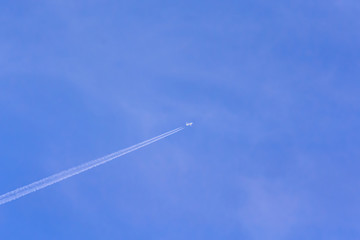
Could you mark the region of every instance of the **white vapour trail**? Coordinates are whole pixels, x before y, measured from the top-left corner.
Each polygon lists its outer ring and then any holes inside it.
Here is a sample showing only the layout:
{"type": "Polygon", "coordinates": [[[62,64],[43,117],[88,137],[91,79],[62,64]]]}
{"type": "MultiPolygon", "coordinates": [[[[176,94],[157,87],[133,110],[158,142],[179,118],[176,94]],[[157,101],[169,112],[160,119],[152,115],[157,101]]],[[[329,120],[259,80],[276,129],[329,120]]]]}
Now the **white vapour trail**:
{"type": "Polygon", "coordinates": [[[180,131],[184,129],[184,127],[180,127],[165,133],[158,136],[119,151],[91,161],[69,169],[53,175],[30,184],[19,188],[4,194],[0,196],[0,205],[4,204],[31,193],[63,180],[98,166],[131,152],[150,144],[157,141],[167,137],[180,131]]]}

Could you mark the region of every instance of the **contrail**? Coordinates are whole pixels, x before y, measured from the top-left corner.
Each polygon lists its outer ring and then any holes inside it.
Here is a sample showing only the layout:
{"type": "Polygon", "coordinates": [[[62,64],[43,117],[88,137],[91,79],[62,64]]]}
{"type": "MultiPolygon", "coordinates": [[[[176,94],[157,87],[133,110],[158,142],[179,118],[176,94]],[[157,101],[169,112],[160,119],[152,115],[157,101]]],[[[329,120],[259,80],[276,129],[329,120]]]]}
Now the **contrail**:
{"type": "Polygon", "coordinates": [[[115,159],[121,156],[131,152],[155,142],[167,137],[180,131],[184,129],[184,127],[180,127],[173,130],[167,132],[158,136],[116,152],[94,160],[88,162],[80,165],[61,172],[40,180],[25,186],[19,188],[4,194],[0,196],[0,205],[4,204],[46,187],[83,172],[98,166],[115,159]]]}

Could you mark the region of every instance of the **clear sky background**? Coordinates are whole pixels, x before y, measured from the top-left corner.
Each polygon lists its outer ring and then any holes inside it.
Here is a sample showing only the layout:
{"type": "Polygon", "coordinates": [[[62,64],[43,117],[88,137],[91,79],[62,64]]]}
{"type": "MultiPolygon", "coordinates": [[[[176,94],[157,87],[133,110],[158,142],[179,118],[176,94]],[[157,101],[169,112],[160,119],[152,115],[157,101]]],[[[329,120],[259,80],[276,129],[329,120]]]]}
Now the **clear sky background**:
{"type": "Polygon", "coordinates": [[[0,239],[328,239],[360,239],[360,179],[359,175],[360,141],[360,2],[355,0],[273,1],[250,0],[240,1],[60,1],[1,1],[0,13],[0,194],[63,170],[118,150],[183,125],[187,121],[194,121],[194,126],[161,141],[102,166],[7,204],[0,206],[0,239]]]}

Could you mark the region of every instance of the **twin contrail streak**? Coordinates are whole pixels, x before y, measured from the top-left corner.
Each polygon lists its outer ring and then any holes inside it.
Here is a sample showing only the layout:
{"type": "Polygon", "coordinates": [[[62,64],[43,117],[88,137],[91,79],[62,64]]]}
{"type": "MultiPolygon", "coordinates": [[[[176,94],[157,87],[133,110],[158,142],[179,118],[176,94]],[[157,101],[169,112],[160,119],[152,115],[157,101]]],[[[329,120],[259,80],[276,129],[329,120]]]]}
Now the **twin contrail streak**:
{"type": "Polygon", "coordinates": [[[20,188],[14,190],[4,194],[0,196],[0,205],[4,204],[46,187],[83,172],[98,166],[115,159],[126,154],[141,148],[155,142],[167,137],[180,131],[184,129],[184,127],[180,127],[165,133],[158,136],[119,151],[97,159],[88,162],[80,165],[61,172],[40,180],[20,188]]]}

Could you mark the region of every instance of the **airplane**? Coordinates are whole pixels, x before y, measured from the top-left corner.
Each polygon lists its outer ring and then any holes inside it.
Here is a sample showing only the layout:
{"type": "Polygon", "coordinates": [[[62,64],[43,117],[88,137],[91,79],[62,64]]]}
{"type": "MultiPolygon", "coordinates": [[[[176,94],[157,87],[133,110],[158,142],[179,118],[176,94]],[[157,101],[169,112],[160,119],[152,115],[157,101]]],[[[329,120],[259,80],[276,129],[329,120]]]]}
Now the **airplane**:
{"type": "Polygon", "coordinates": [[[192,126],[193,122],[188,122],[190,123],[186,122],[186,126],[192,126]]]}

